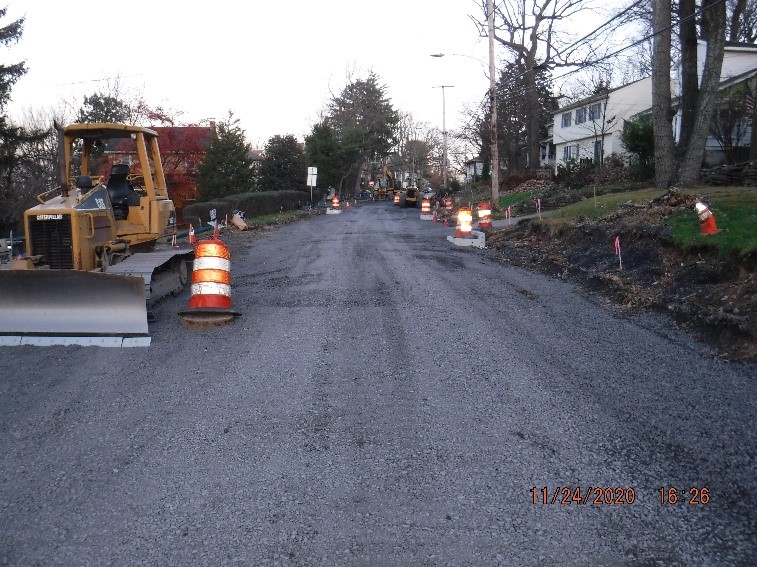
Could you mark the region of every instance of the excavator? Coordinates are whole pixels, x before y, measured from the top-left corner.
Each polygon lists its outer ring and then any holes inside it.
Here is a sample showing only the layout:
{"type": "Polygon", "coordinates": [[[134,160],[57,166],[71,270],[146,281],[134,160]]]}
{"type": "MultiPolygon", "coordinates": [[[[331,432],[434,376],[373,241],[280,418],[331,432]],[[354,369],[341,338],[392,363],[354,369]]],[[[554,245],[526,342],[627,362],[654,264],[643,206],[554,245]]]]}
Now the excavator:
{"type": "Polygon", "coordinates": [[[37,196],[38,204],[24,212],[25,253],[14,259],[9,270],[0,270],[0,346],[72,344],[129,347],[149,346],[148,324],[154,304],[160,299],[183,290],[188,280],[188,263],[193,260],[193,247],[176,247],[171,241],[176,232],[174,203],[169,199],[156,131],[140,126],[116,123],[79,123],[63,127],[57,124],[60,185],[37,196]]]}
{"type": "Polygon", "coordinates": [[[386,165],[383,168],[383,176],[380,180],[379,185],[378,196],[380,200],[391,198],[395,190],[395,178],[393,174],[386,165]]]}

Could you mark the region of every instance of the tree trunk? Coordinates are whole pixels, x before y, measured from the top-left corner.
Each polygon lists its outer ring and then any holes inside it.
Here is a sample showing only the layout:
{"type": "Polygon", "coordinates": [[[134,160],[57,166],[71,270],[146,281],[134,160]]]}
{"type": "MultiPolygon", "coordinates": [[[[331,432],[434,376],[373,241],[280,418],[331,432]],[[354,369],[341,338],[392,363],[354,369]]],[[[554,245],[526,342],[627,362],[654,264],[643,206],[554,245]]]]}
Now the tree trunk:
{"type": "Polygon", "coordinates": [[[653,63],[652,67],[653,81],[652,90],[653,110],[655,181],[656,187],[665,190],[674,182],[675,168],[675,150],[673,134],[671,123],[670,58],[671,34],[670,30],[671,18],[671,0],[658,0],[653,3],[653,28],[655,35],[653,50],[653,63]]]}
{"type": "Polygon", "coordinates": [[[697,110],[696,119],[689,143],[679,170],[679,180],[682,185],[689,185],[695,183],[699,178],[704,156],[717,94],[720,81],[720,75],[724,53],[726,24],[726,10],[725,3],[718,0],[708,0],[702,4],[704,13],[702,25],[703,37],[708,40],[707,51],[697,103],[697,110]]]}
{"type": "Polygon", "coordinates": [[[750,109],[751,121],[750,150],[750,161],[757,160],[757,104],[754,107],[750,109]]]}
{"type": "Polygon", "coordinates": [[[731,18],[729,25],[728,41],[737,42],[740,38],[740,30],[741,18],[745,11],[747,4],[746,0],[736,0],[733,6],[731,18]]]}
{"type": "Polygon", "coordinates": [[[356,197],[360,192],[360,185],[361,177],[360,173],[363,169],[365,162],[359,162],[357,169],[357,174],[355,178],[355,182],[353,187],[353,191],[352,198],[356,197]]]}
{"type": "Polygon", "coordinates": [[[696,8],[695,0],[680,0],[679,7],[679,16],[680,22],[679,35],[681,47],[681,96],[680,101],[681,119],[680,136],[678,142],[679,157],[683,155],[688,145],[694,127],[699,86],[697,58],[697,37],[696,20],[694,16],[696,8]]]}

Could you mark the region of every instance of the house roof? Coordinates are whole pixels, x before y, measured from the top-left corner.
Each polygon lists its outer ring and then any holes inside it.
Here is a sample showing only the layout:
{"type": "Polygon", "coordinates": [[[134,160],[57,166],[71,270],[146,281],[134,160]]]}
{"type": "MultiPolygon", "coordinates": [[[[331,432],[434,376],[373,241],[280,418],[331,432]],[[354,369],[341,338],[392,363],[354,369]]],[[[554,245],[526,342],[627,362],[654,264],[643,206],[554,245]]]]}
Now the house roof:
{"type": "MultiPolygon", "coordinates": [[[[757,76],[757,68],[751,70],[736,76],[728,78],[729,79],[720,82],[718,89],[720,91],[750,79],[757,76]]],[[[680,97],[673,97],[671,100],[671,106],[675,109],[677,109],[680,102],[680,97]]],[[[644,114],[651,113],[651,108],[639,113],[639,115],[644,114]]]]}
{"type": "Polygon", "coordinates": [[[757,44],[752,43],[725,41],[725,48],[742,48],[746,49],[757,50],[757,44]]]}
{"type": "Polygon", "coordinates": [[[719,86],[719,90],[721,90],[750,79],[757,76],[757,68],[755,68],[735,76],[731,77],[726,80],[722,81],[719,86]]]}

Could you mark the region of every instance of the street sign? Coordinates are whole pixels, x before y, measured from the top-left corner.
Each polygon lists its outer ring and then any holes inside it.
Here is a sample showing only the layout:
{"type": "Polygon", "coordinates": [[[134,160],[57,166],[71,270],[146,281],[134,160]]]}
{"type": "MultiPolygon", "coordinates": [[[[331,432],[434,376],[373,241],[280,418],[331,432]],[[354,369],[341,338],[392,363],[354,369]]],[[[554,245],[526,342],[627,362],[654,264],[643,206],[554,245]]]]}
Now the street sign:
{"type": "Polygon", "coordinates": [[[317,167],[310,166],[312,167],[308,167],[307,180],[307,184],[310,188],[310,206],[312,209],[313,195],[313,187],[316,187],[317,171],[317,167]]]}
{"type": "Polygon", "coordinates": [[[317,167],[308,167],[307,181],[307,185],[312,188],[316,186],[317,172],[317,167]]]}

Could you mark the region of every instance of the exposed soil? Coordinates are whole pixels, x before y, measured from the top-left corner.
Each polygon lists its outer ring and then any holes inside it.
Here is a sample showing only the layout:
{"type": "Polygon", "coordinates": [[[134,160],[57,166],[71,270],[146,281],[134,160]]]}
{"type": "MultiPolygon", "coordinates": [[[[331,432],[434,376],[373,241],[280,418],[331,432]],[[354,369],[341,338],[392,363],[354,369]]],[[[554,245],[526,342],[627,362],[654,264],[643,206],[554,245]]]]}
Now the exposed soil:
{"type": "Polygon", "coordinates": [[[673,243],[671,229],[664,221],[673,213],[694,208],[690,198],[672,191],[649,205],[629,205],[598,221],[584,220],[574,223],[532,219],[489,233],[488,245],[498,251],[498,259],[504,263],[538,271],[576,283],[589,294],[605,298],[618,309],[628,312],[658,312],[668,314],[676,326],[712,345],[723,359],[757,362],[757,253],[720,258],[717,248],[705,245],[683,249],[673,243]],[[616,236],[620,237],[622,270],[614,246],[616,236]]]}

